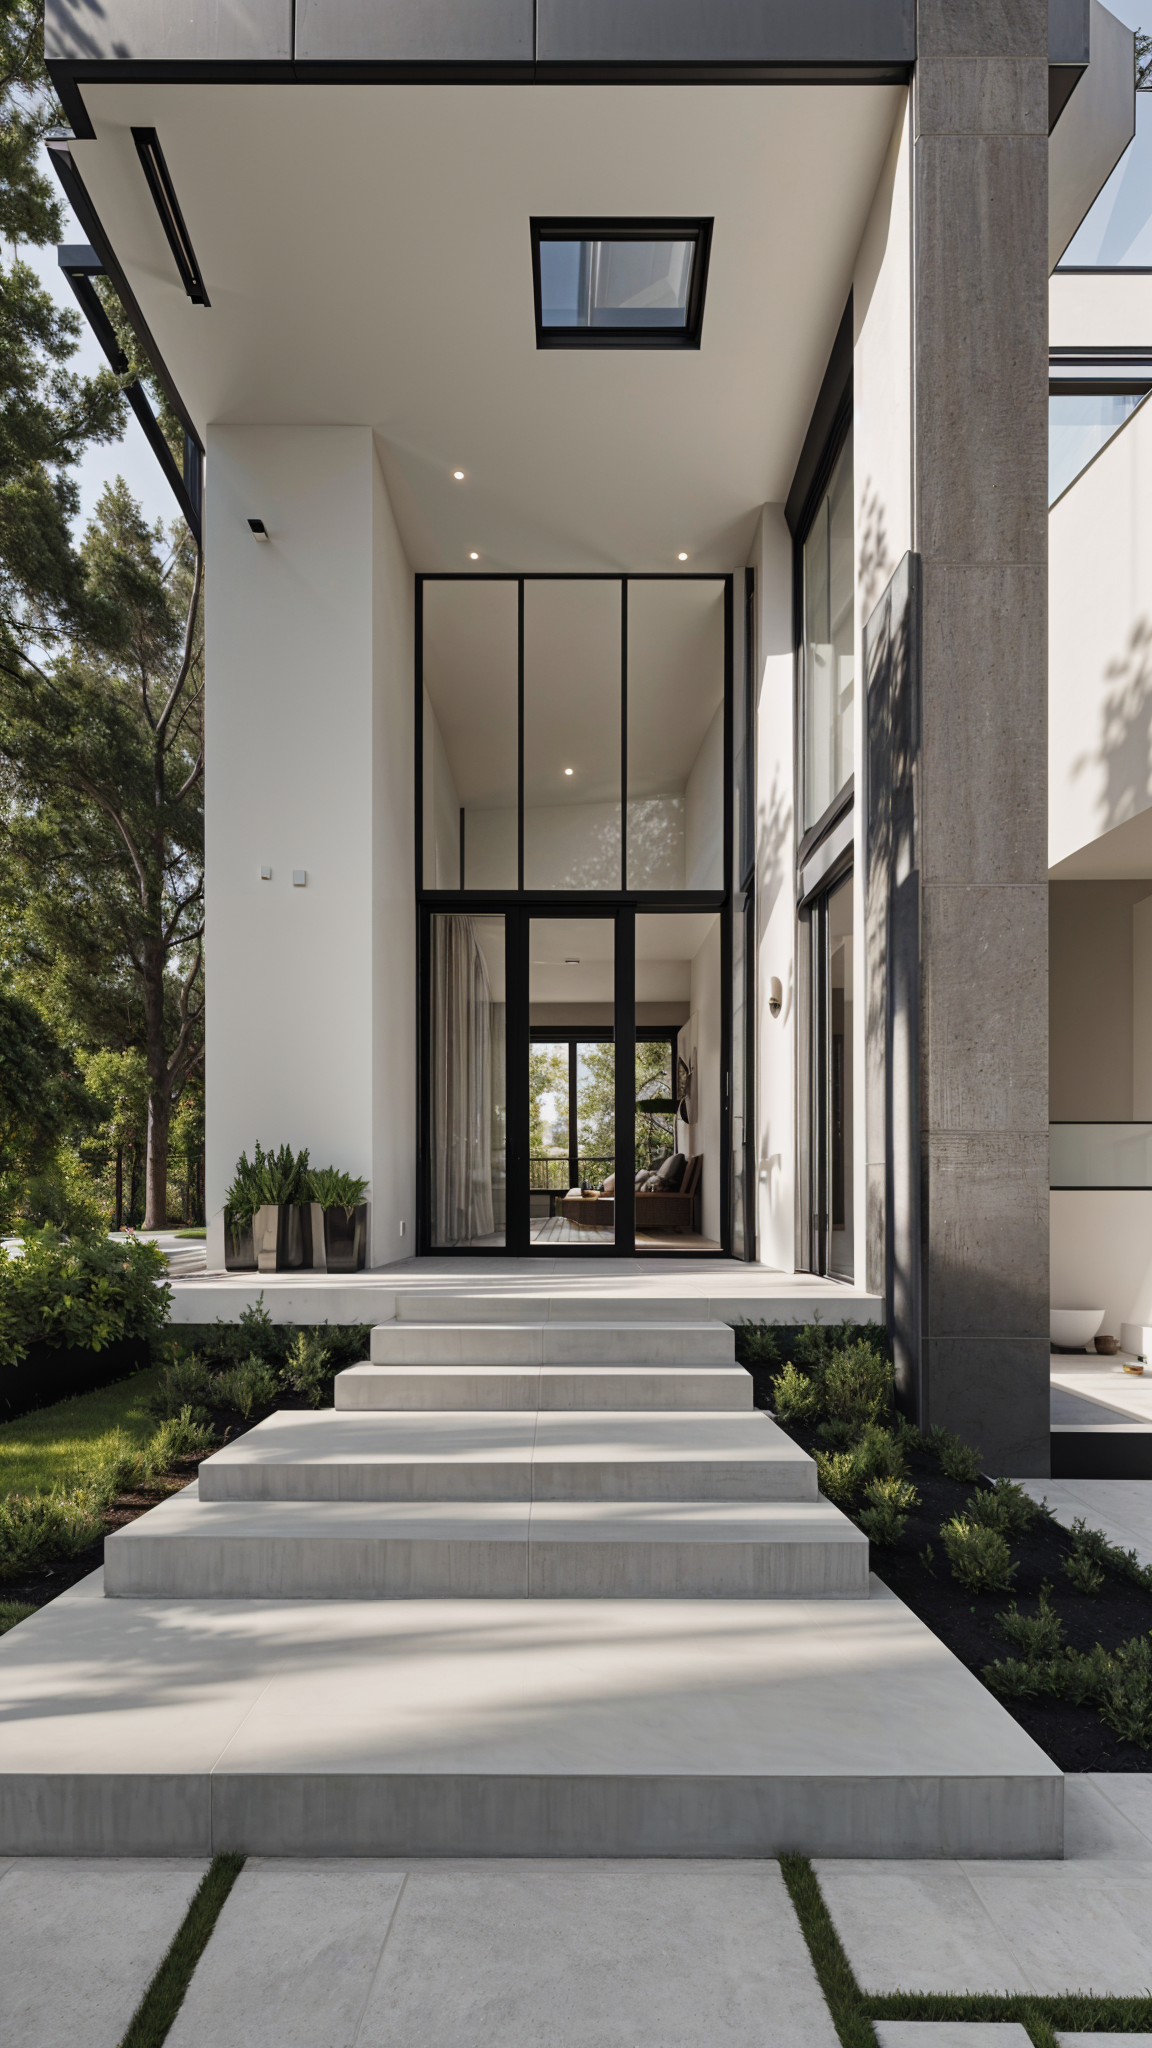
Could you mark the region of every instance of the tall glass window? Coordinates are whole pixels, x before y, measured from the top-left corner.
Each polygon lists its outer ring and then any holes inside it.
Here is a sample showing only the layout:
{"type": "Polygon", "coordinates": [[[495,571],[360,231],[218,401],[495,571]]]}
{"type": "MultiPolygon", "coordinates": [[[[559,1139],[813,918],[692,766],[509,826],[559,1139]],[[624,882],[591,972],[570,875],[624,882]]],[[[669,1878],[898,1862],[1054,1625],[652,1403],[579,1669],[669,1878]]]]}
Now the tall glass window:
{"type": "Polygon", "coordinates": [[[517,689],[518,638],[517,589],[513,581],[449,580],[426,582],[423,589],[423,887],[431,889],[516,889],[518,876],[517,817],[518,730],[517,689]]]}
{"type": "Polygon", "coordinates": [[[618,890],[621,886],[621,587],[618,581],[554,580],[526,582],[524,594],[524,884],[527,889],[618,890]]]}
{"type": "Polygon", "coordinates": [[[807,829],[822,816],[852,773],[854,704],[854,584],[852,439],[849,433],[803,546],[803,702],[804,824],[807,829]]]}
{"type": "Polygon", "coordinates": [[[1152,266],[1152,94],[1146,89],[1136,94],[1136,123],[1134,137],[1061,258],[1057,270],[1143,268],[1152,266]]]}
{"type": "Polygon", "coordinates": [[[437,1248],[504,1245],[506,1225],[506,1053],[505,918],[438,913],[431,919],[431,1205],[432,1245],[437,1248]]]}
{"type": "Polygon", "coordinates": [[[628,582],[628,731],[627,886],[632,889],[702,889],[723,887],[724,685],[724,587],[720,582],[687,579],[628,582]]]}

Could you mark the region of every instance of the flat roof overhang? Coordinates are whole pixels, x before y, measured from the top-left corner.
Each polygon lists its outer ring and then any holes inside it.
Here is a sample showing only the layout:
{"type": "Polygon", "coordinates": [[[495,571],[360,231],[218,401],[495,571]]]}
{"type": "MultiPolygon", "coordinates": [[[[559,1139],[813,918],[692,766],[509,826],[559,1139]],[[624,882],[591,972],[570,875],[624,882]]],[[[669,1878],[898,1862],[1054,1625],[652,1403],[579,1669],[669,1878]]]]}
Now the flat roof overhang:
{"type": "Polygon", "coordinates": [[[135,82],[88,87],[97,138],[63,145],[82,179],[98,224],[200,439],[211,425],[369,425],[374,431],[407,557],[416,570],[657,570],[729,570],[747,560],[760,505],[785,500],[849,292],[857,253],[903,99],[900,87],[768,86],[285,86],[135,82]],[[532,291],[531,216],[701,214],[715,220],[700,350],[659,353],[537,350],[532,291]],[[211,304],[194,305],[186,295],[132,136],[139,126],[156,129],[211,304]]]}

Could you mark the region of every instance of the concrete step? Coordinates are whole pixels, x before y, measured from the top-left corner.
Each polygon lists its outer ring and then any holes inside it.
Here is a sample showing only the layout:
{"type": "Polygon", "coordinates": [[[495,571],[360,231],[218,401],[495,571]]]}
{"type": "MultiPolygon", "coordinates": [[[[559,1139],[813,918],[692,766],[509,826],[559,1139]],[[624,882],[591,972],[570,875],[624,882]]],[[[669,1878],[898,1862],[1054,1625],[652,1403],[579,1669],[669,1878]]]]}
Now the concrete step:
{"type": "Polygon", "coordinates": [[[786,1849],[823,1857],[1008,1858],[1061,1856],[1064,1778],[1023,1729],[915,1616],[875,1580],[870,1599],[791,1601],[104,1600],[97,1572],[0,1638],[0,1855],[209,1856],[220,1848],[273,1857],[774,1857],[786,1849]]]}
{"type": "Polygon", "coordinates": [[[201,1502],[189,1488],[115,1533],[105,1544],[105,1590],[112,1597],[319,1599],[504,1598],[598,1599],[867,1597],[868,1541],[827,1501],[736,1503],[597,1502],[201,1502]]]}
{"type": "Polygon", "coordinates": [[[602,1410],[640,1410],[744,1412],[753,1410],[752,1377],[740,1366],[634,1365],[630,1366],[376,1365],[365,1362],[344,1369],[335,1379],[335,1403],[337,1410],[602,1410]]]}
{"type": "Polygon", "coordinates": [[[339,1500],[343,1501],[556,1500],[816,1500],[815,1463],[763,1414],[673,1413],[399,1413],[386,1416],[331,1410],[314,1413],[282,1411],[202,1462],[199,1477],[200,1501],[339,1500]]]}
{"type": "Polygon", "coordinates": [[[545,1323],[438,1321],[401,1321],[376,1325],[371,1332],[370,1359],[373,1364],[402,1365],[616,1366],[641,1365],[733,1366],[735,1359],[735,1332],[726,1323],[700,1320],[646,1321],[550,1321],[545,1323]]]}

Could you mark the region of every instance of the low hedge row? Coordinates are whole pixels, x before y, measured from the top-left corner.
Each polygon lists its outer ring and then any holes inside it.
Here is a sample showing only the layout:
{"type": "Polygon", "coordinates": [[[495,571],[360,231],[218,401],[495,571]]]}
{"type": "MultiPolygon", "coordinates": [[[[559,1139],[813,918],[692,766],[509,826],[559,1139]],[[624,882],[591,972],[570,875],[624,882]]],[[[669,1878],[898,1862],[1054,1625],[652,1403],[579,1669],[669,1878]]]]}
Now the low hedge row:
{"type": "Polygon", "coordinates": [[[172,1290],[164,1283],[167,1262],[155,1244],[100,1234],[68,1239],[52,1229],[28,1233],[19,1250],[0,1251],[0,1418],[10,1420],[39,1407],[109,1384],[149,1364],[152,1343],[167,1324],[172,1290]]]}

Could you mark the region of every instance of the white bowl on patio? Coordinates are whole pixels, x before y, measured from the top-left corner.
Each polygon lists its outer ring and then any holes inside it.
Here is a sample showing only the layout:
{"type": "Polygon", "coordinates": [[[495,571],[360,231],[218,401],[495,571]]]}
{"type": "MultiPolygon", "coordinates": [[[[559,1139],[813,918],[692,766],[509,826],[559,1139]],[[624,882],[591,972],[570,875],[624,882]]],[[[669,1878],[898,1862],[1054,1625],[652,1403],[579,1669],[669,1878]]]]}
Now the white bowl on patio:
{"type": "Polygon", "coordinates": [[[1066,1350],[1085,1350],[1099,1330],[1104,1319],[1105,1309],[1050,1309],[1050,1340],[1053,1346],[1066,1350]]]}

